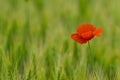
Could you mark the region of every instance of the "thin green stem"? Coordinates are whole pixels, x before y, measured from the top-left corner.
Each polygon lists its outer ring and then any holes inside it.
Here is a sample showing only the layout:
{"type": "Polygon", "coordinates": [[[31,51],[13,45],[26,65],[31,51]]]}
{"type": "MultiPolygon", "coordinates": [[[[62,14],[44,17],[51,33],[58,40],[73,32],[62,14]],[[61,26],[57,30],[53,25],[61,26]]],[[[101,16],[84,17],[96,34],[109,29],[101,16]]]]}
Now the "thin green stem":
{"type": "Polygon", "coordinates": [[[86,74],[87,78],[86,79],[90,78],[89,77],[90,72],[91,68],[90,70],[91,66],[91,56],[90,58],[91,53],[91,49],[89,41],[88,42],[88,51],[89,53],[87,55],[87,71],[86,69],[87,73],[86,71],[87,75],[86,74]]]}
{"type": "Polygon", "coordinates": [[[88,44],[88,52],[90,52],[86,55],[88,55],[87,59],[88,57],[87,65],[88,69],[88,73],[86,74],[89,74],[92,70],[93,60],[92,62],[93,57],[91,48],[90,43],[89,41],[88,44]]]}
{"type": "Polygon", "coordinates": [[[90,42],[88,40],[88,45],[90,53],[91,54],[92,53],[90,45],[90,42]]]}

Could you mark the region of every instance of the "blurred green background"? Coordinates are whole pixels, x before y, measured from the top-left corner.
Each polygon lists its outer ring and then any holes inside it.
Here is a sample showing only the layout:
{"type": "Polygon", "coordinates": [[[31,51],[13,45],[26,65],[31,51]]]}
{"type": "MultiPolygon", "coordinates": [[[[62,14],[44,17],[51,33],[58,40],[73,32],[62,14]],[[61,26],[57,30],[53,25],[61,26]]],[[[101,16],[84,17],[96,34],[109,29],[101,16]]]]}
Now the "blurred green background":
{"type": "Polygon", "coordinates": [[[120,0],[63,0],[0,0],[0,80],[120,80],[120,21],[120,0]],[[81,45],[77,43],[71,39],[70,35],[75,32],[78,25],[84,23],[89,23],[93,24],[97,27],[103,27],[104,29],[102,37],[92,39],[90,42],[91,50],[92,50],[91,55],[89,49],[88,44],[81,45]]]}

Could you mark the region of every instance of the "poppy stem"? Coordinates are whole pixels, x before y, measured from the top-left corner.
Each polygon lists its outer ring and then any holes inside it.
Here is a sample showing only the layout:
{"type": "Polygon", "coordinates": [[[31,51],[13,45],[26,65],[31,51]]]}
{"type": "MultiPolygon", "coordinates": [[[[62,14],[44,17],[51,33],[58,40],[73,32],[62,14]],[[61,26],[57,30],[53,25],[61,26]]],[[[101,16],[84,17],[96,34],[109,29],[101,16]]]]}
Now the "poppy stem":
{"type": "Polygon", "coordinates": [[[90,53],[91,55],[92,52],[91,51],[90,42],[88,40],[88,45],[90,53]]]}
{"type": "Polygon", "coordinates": [[[94,62],[93,61],[93,57],[92,50],[90,46],[90,42],[88,40],[88,49],[89,53],[87,57],[88,58],[87,63],[88,70],[88,74],[92,72],[94,62]]]}

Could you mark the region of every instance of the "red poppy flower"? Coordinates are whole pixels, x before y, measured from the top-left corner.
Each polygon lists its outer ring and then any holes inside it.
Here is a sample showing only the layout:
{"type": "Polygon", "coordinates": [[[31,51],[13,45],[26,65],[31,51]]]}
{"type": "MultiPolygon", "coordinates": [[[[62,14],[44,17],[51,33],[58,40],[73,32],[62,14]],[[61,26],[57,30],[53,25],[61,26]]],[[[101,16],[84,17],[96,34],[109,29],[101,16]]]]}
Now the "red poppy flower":
{"type": "Polygon", "coordinates": [[[75,40],[75,41],[81,43],[79,44],[84,44],[85,43],[93,38],[95,37],[93,36],[101,36],[103,29],[104,28],[97,28],[91,24],[82,24],[77,28],[77,32],[71,35],[71,38],[75,40]]]}

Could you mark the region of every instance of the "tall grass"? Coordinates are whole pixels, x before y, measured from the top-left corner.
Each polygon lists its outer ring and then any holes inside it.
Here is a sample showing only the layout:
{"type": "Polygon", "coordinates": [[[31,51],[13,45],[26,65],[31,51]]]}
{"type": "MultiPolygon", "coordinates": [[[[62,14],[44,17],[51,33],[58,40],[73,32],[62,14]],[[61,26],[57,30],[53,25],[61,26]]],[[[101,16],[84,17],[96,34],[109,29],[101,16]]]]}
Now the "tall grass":
{"type": "Polygon", "coordinates": [[[114,1],[110,0],[93,0],[89,1],[85,0],[0,0],[0,8],[1,6],[0,15],[0,80],[120,80],[120,70],[120,52],[119,48],[120,40],[119,36],[120,32],[119,15],[120,12],[119,7],[119,0],[114,1]],[[94,39],[90,41],[91,54],[89,50],[88,44],[81,45],[73,41],[70,37],[71,33],[75,32],[77,26],[82,23],[91,23],[98,27],[103,27],[104,31],[102,37],[98,38],[94,38],[94,39]]]}

